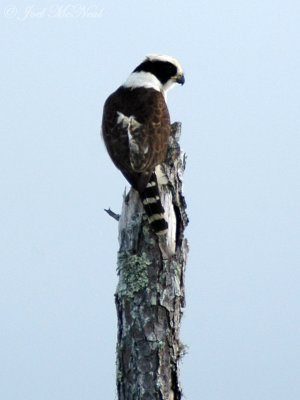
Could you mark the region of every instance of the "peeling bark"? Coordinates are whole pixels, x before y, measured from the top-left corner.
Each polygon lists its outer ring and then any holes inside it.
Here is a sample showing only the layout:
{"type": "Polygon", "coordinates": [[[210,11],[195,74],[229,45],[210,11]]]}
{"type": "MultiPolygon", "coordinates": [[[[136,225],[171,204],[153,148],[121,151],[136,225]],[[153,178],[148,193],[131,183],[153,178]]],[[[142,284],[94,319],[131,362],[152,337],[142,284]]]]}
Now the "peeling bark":
{"type": "Polygon", "coordinates": [[[179,360],[185,350],[179,339],[180,322],[183,308],[185,304],[184,277],[188,248],[184,233],[188,220],[185,210],[186,205],[182,192],[182,177],[185,166],[185,156],[181,151],[178,143],[181,127],[181,123],[173,123],[167,159],[163,169],[170,183],[161,187],[162,201],[168,220],[170,233],[166,240],[173,253],[172,257],[166,257],[161,241],[150,228],[137,192],[132,189],[124,199],[119,224],[119,240],[118,267],[119,281],[115,295],[118,321],[117,362],[117,388],[119,400],[179,400],[183,397],[179,379],[179,360]]]}

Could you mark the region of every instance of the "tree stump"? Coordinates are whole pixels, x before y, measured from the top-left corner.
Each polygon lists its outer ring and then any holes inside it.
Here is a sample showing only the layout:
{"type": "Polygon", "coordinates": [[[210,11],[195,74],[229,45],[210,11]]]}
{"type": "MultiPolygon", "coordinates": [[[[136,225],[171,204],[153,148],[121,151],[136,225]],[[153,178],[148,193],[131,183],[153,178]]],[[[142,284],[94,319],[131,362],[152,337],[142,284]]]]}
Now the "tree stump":
{"type": "Polygon", "coordinates": [[[115,296],[118,320],[117,359],[117,391],[119,400],[179,400],[183,397],[179,379],[179,361],[184,352],[184,347],[180,341],[179,334],[182,309],[185,305],[184,276],[188,250],[187,241],[184,237],[184,230],[188,222],[185,200],[182,193],[182,179],[185,166],[185,156],[181,151],[178,141],[181,133],[181,123],[173,123],[167,158],[163,166],[163,170],[167,177],[168,183],[160,187],[161,198],[169,225],[168,236],[164,239],[172,253],[166,256],[162,240],[151,230],[138,194],[133,188],[124,198],[119,224],[119,237],[118,268],[119,280],[115,296]]]}

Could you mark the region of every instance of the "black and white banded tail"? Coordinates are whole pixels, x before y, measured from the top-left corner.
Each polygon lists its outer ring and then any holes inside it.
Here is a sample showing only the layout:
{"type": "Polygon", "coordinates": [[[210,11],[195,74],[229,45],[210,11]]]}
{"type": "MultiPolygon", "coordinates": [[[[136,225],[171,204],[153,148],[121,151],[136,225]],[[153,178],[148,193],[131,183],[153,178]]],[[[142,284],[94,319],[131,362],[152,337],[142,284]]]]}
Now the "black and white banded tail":
{"type": "Polygon", "coordinates": [[[150,225],[153,229],[157,235],[161,235],[165,234],[168,230],[168,224],[166,220],[164,215],[165,211],[163,207],[161,202],[157,179],[156,174],[152,173],[151,177],[146,187],[143,192],[140,192],[140,196],[146,213],[147,214],[150,225]]]}

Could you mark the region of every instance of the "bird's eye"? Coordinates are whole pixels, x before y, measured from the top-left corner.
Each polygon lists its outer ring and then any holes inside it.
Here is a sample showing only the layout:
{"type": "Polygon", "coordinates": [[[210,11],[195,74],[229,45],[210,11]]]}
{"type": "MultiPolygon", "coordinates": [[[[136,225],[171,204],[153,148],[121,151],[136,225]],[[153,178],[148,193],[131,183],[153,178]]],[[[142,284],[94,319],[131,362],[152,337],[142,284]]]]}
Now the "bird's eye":
{"type": "Polygon", "coordinates": [[[168,74],[168,75],[172,76],[176,74],[177,73],[176,69],[174,65],[170,63],[167,63],[166,67],[166,71],[168,74]]]}

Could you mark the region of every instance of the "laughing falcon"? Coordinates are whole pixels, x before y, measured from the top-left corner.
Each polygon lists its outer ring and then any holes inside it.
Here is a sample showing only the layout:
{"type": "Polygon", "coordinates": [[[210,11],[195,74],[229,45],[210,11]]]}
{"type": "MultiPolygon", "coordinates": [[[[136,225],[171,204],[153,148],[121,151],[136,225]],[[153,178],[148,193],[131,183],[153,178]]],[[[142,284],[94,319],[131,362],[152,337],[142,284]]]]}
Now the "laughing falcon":
{"type": "Polygon", "coordinates": [[[102,130],[103,138],[108,152],[112,160],[134,189],[138,191],[151,226],[158,236],[167,232],[168,224],[164,216],[164,209],[161,203],[158,184],[158,168],[166,159],[169,138],[171,131],[170,117],[166,102],[166,92],[176,83],[183,84],[185,80],[182,68],[176,59],[165,55],[152,54],[147,56],[145,60],[135,68],[123,85],[110,95],[105,102],[103,113],[102,130]]]}

